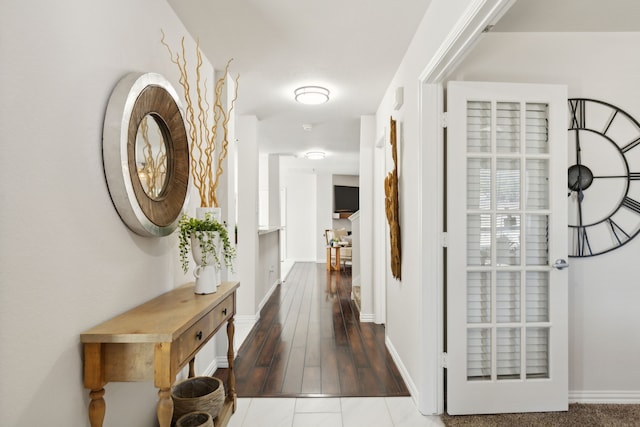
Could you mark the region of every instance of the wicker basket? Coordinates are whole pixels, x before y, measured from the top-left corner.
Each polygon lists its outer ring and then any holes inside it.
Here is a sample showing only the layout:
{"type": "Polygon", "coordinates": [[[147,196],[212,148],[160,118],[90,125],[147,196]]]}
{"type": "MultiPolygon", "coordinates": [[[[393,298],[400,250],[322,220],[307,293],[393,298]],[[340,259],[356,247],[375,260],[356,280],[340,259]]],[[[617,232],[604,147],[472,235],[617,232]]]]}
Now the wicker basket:
{"type": "Polygon", "coordinates": [[[221,380],[215,377],[201,376],[186,379],[176,384],[172,390],[172,397],[174,404],[173,421],[175,422],[183,415],[194,412],[206,412],[210,414],[212,419],[216,418],[224,404],[225,396],[224,386],[221,380]]]}
{"type": "Polygon", "coordinates": [[[182,416],[177,420],[176,427],[214,427],[214,423],[212,418],[210,414],[206,412],[192,412],[182,416]]]}

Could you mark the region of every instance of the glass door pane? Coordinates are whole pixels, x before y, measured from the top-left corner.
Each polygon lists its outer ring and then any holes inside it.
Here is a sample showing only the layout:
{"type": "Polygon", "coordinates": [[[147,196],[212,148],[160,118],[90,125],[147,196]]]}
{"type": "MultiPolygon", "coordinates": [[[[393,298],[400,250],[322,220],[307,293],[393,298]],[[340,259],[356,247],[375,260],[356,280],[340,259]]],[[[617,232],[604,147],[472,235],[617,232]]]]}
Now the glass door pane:
{"type": "Polygon", "coordinates": [[[549,273],[540,269],[549,265],[549,164],[547,118],[547,105],[516,102],[501,102],[478,100],[467,103],[467,195],[467,380],[494,381],[544,378],[548,373],[549,299],[548,289],[549,273]]]}

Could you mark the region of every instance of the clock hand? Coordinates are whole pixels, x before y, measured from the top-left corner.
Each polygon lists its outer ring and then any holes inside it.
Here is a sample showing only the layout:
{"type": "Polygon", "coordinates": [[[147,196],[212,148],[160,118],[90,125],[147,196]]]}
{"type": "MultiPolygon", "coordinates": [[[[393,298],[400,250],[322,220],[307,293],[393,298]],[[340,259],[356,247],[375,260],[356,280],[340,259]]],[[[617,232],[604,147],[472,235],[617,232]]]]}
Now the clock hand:
{"type": "Polygon", "coordinates": [[[582,201],[581,195],[582,191],[582,177],[581,158],[580,133],[579,129],[576,129],[576,163],[578,166],[578,174],[577,178],[578,194],[579,200],[582,201]]]}
{"type": "Polygon", "coordinates": [[[583,224],[582,203],[584,196],[582,178],[581,155],[580,137],[580,133],[579,129],[576,129],[576,162],[578,166],[577,194],[578,202],[578,219],[579,225],[581,228],[583,224]]]}
{"type": "Polygon", "coordinates": [[[580,133],[579,129],[576,129],[576,164],[579,165],[581,164],[581,156],[580,137],[580,133]]]}
{"type": "MultiPolygon", "coordinates": [[[[580,186],[577,197],[578,201],[578,236],[581,236],[584,231],[583,225],[583,221],[582,202],[584,197],[584,193],[580,186]]],[[[578,239],[578,253],[583,255],[585,241],[580,237],[578,239]]]]}

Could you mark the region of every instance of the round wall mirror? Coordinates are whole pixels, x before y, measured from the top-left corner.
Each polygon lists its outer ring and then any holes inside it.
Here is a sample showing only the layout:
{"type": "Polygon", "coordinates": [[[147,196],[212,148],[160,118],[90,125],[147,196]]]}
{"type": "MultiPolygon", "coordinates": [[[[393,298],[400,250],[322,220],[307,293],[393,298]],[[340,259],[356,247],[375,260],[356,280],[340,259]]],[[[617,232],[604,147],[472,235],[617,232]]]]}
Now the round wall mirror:
{"type": "Polygon", "coordinates": [[[177,95],[170,83],[161,75],[153,73],[131,73],[118,82],[111,95],[106,113],[103,134],[103,155],[104,169],[110,195],[118,213],[127,226],[136,233],[145,236],[164,236],[173,232],[187,203],[189,183],[189,155],[187,134],[177,95]]]}
{"type": "Polygon", "coordinates": [[[143,189],[150,198],[157,200],[161,198],[166,187],[167,179],[167,145],[163,135],[163,132],[153,114],[148,114],[142,120],[139,125],[135,143],[136,163],[136,170],[143,189]]]}

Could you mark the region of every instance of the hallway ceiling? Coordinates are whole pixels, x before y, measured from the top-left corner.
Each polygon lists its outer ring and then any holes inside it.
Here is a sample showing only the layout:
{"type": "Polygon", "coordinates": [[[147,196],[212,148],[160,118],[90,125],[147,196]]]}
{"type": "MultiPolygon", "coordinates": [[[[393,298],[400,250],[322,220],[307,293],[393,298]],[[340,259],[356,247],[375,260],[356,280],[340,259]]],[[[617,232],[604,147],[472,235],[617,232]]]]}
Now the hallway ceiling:
{"type": "MultiPolygon", "coordinates": [[[[311,161],[314,168],[348,162],[357,174],[359,142],[360,115],[374,114],[431,0],[325,0],[321,2],[306,2],[298,0],[167,0],[192,36],[200,39],[202,50],[217,69],[222,69],[228,59],[233,57],[232,72],[241,74],[237,113],[257,116],[259,123],[259,144],[261,153],[281,153],[300,156],[308,151],[321,150],[330,154],[324,161],[311,161]],[[316,84],[325,86],[331,90],[331,101],[319,106],[306,106],[294,102],[293,92],[296,87],[316,84]],[[303,130],[303,124],[312,124],[311,132],[303,130]]],[[[639,1],[633,0],[519,0],[493,28],[493,32],[534,31],[640,31],[639,1]]]]}
{"type": "Polygon", "coordinates": [[[343,160],[351,154],[357,164],[361,115],[374,114],[431,0],[403,0],[398,2],[386,0],[326,0],[318,2],[295,0],[167,0],[192,36],[200,39],[201,48],[217,70],[223,68],[228,58],[233,57],[232,72],[240,74],[239,98],[237,104],[238,113],[258,116],[259,124],[259,146],[262,153],[286,153],[301,155],[308,151],[320,149],[343,160]],[[293,97],[294,88],[305,85],[323,85],[331,91],[331,101],[319,106],[309,106],[296,103],[293,97]],[[302,124],[312,124],[311,131],[304,131],[302,124]]]}

